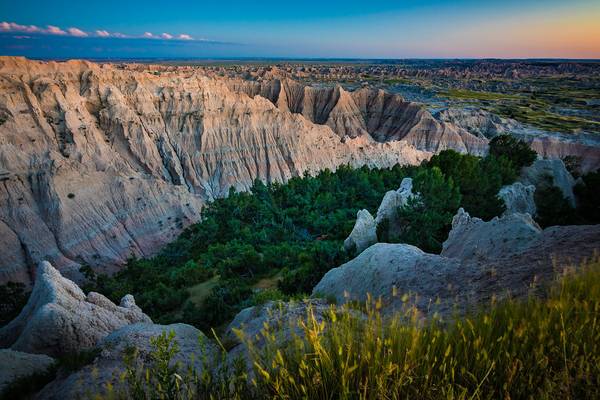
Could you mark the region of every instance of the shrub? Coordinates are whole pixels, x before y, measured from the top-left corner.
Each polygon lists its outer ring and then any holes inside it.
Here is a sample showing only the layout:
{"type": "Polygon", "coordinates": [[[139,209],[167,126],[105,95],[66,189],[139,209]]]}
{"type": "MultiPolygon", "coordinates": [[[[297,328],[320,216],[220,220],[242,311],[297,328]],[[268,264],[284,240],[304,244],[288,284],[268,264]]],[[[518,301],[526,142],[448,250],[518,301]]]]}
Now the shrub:
{"type": "Polygon", "coordinates": [[[505,134],[507,135],[498,135],[491,140],[489,144],[489,154],[497,158],[504,157],[511,161],[517,170],[530,165],[537,159],[537,153],[531,149],[527,143],[518,139],[511,135],[505,134]]]}
{"type": "Polygon", "coordinates": [[[25,284],[14,282],[9,282],[0,286],[0,326],[4,326],[17,317],[26,303],[29,295],[25,290],[25,284]]]}

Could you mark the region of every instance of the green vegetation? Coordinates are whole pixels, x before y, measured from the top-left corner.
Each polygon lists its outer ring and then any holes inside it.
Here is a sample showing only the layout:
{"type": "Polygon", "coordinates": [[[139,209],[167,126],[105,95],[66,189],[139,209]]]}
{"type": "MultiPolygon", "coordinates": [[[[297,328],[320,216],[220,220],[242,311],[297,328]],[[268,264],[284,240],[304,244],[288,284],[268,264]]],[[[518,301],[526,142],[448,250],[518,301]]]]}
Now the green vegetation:
{"type": "Polygon", "coordinates": [[[203,210],[201,222],[191,226],[153,259],[131,259],[125,268],[112,277],[95,275],[89,266],[81,269],[90,282],[84,290],[94,290],[104,294],[116,302],[127,293],[133,294],[141,308],[157,322],[166,323],[181,321],[191,323],[206,331],[227,322],[243,308],[267,301],[307,295],[327,271],[347,261],[355,255],[343,250],[343,241],[352,230],[358,209],[366,209],[375,213],[386,191],[397,189],[402,179],[408,176],[414,177],[414,189],[420,196],[398,212],[406,228],[395,237],[386,237],[379,229],[380,241],[411,243],[428,252],[439,252],[451,226],[451,221],[458,207],[463,207],[474,216],[489,219],[502,213],[505,208],[496,195],[501,186],[514,180],[517,175],[516,165],[521,165],[526,157],[520,141],[497,141],[492,146],[496,153],[483,159],[446,150],[419,167],[396,167],[389,169],[378,169],[341,167],[336,172],[324,171],[313,177],[307,175],[291,179],[285,184],[267,184],[256,181],[249,192],[241,193],[231,190],[228,197],[214,201],[203,210]]]}
{"type": "Polygon", "coordinates": [[[475,91],[463,89],[450,89],[439,94],[445,97],[457,99],[470,100],[493,101],[503,100],[507,99],[514,100],[518,100],[519,96],[515,95],[502,93],[481,91],[475,91]]]}
{"type": "Polygon", "coordinates": [[[433,85],[439,96],[449,99],[453,103],[476,105],[486,110],[507,118],[514,119],[522,123],[549,131],[569,133],[583,131],[600,133],[600,122],[597,102],[600,83],[599,79],[569,79],[565,77],[554,78],[546,77],[542,78],[496,81],[498,80],[470,82],[437,80],[434,82],[421,82],[420,86],[427,87],[433,85]],[[475,86],[478,90],[465,89],[464,86],[475,86]]]}
{"type": "Polygon", "coordinates": [[[217,200],[203,209],[201,222],[186,229],[177,240],[170,244],[156,257],[149,259],[131,259],[123,270],[112,277],[95,275],[89,267],[82,269],[89,279],[89,285],[85,289],[99,291],[115,301],[128,292],[135,295],[137,303],[157,321],[166,323],[181,320],[192,323],[204,329],[217,326],[227,321],[242,308],[270,298],[285,298],[303,293],[309,293],[325,272],[349,259],[350,255],[343,250],[342,242],[353,227],[357,210],[364,208],[375,212],[385,192],[397,188],[403,177],[415,174],[416,167],[397,167],[390,169],[378,169],[341,167],[336,172],[324,171],[314,177],[308,176],[293,178],[285,184],[264,184],[257,180],[249,192],[239,193],[232,190],[227,198],[217,200]],[[275,280],[275,287],[268,288],[268,293],[260,293],[266,289],[254,285],[268,278],[275,280]]]}
{"type": "Polygon", "coordinates": [[[301,328],[284,347],[266,326],[263,332],[266,344],[259,350],[247,341],[254,378],[250,380],[242,362],[231,365],[206,358],[203,371],[183,370],[169,362],[179,352],[173,335],[163,334],[152,341],[154,349],[148,361],[129,356],[125,392],[111,393],[111,397],[141,399],[186,399],[190,398],[233,399],[260,398],[289,399],[379,399],[383,398],[456,399],[495,399],[500,398],[523,399],[597,399],[600,383],[600,261],[582,267],[579,273],[562,275],[541,297],[531,296],[525,300],[510,299],[491,304],[487,310],[455,319],[445,325],[434,319],[425,323],[420,322],[417,313],[409,307],[405,314],[388,319],[381,316],[379,302],[366,302],[366,318],[360,318],[349,308],[332,306],[323,323],[318,322],[309,310],[306,317],[289,323],[301,328]]]}
{"type": "Polygon", "coordinates": [[[29,295],[25,290],[25,284],[13,282],[9,282],[0,286],[0,326],[4,326],[17,316],[26,303],[29,295]]]}

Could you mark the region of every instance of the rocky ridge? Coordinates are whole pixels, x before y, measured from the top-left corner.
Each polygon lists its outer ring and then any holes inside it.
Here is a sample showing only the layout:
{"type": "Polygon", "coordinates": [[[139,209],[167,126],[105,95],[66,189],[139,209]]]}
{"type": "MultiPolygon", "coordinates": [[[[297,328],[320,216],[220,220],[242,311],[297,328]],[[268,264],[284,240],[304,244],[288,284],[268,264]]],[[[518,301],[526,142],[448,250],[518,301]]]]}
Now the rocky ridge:
{"type": "Polygon", "coordinates": [[[372,245],[354,259],[329,271],[313,289],[313,294],[328,297],[334,296],[338,305],[353,301],[366,302],[369,295],[383,300],[383,311],[388,314],[403,309],[407,305],[405,295],[410,295],[410,305],[415,305],[423,315],[430,315],[435,312],[444,317],[450,317],[455,311],[463,312],[486,303],[493,297],[501,298],[507,295],[516,296],[526,295],[531,289],[532,285],[552,279],[558,268],[577,265],[583,260],[593,257],[600,247],[600,225],[586,226],[556,226],[541,230],[528,214],[510,214],[485,222],[460,209],[453,220],[452,229],[440,255],[426,253],[411,245],[379,243],[372,245]]]}
{"type": "Polygon", "coordinates": [[[100,272],[113,272],[131,255],[146,257],[174,238],[186,226],[198,220],[201,207],[207,201],[225,195],[231,186],[243,191],[257,178],[267,181],[281,181],[300,174],[346,164],[384,167],[396,164],[418,164],[436,151],[447,148],[477,152],[485,151],[485,141],[438,121],[418,106],[383,92],[331,90],[306,87],[289,80],[272,82],[259,87],[247,81],[206,76],[194,69],[177,69],[157,75],[111,65],[100,65],[83,61],[41,62],[3,56],[0,60],[0,184],[0,242],[5,255],[0,262],[0,283],[10,280],[32,283],[36,264],[46,258],[70,278],[79,279],[78,268],[83,262],[100,272]]]}
{"type": "Polygon", "coordinates": [[[131,295],[124,296],[119,306],[115,305],[108,299],[99,293],[91,292],[86,295],[76,284],[65,278],[49,263],[44,260],[38,268],[35,285],[27,303],[19,315],[12,321],[0,329],[0,347],[9,347],[13,350],[31,353],[59,356],[95,347],[100,340],[110,333],[124,326],[139,322],[152,323],[151,319],[140,310],[131,295]]]}

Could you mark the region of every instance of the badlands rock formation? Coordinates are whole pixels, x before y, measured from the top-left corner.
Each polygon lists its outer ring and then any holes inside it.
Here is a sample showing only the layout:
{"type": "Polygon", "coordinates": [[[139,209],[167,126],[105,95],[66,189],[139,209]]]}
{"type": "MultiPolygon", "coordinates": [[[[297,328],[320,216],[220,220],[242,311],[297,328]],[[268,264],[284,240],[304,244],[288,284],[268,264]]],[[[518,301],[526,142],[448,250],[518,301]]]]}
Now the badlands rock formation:
{"type": "Polygon", "coordinates": [[[20,378],[37,373],[43,373],[49,369],[54,362],[54,359],[45,355],[31,354],[15,351],[8,349],[0,349],[0,394],[4,391],[9,384],[20,378]]]}
{"type": "Polygon", "coordinates": [[[537,159],[531,166],[524,168],[521,174],[520,181],[527,185],[533,185],[536,187],[557,186],[562,192],[564,197],[569,201],[572,206],[575,206],[575,196],[573,190],[575,184],[575,180],[566,168],[564,162],[559,159],[537,159]]]}
{"type": "Polygon", "coordinates": [[[581,170],[585,172],[600,169],[600,137],[596,135],[570,133],[564,134],[546,132],[536,128],[524,125],[512,119],[504,118],[484,110],[476,108],[448,108],[435,114],[436,118],[443,123],[453,125],[458,128],[463,129],[476,136],[488,139],[501,134],[511,134],[526,142],[543,158],[562,159],[567,156],[576,156],[581,158],[581,170]]]}
{"type": "Polygon", "coordinates": [[[366,248],[377,242],[377,226],[375,220],[368,210],[364,209],[357,212],[357,218],[354,226],[349,236],[345,239],[344,244],[345,249],[349,251],[353,249],[358,253],[362,252],[366,248]]]}
{"type": "Polygon", "coordinates": [[[459,259],[465,261],[480,261],[497,258],[510,254],[520,253],[530,245],[540,235],[542,230],[529,214],[511,214],[500,217],[496,217],[487,222],[475,217],[471,217],[464,209],[460,208],[452,221],[452,228],[447,239],[443,244],[442,256],[459,259]]]}
{"type": "Polygon", "coordinates": [[[404,178],[398,190],[386,192],[378,209],[375,220],[378,225],[383,221],[387,220],[389,224],[387,233],[389,238],[400,234],[402,229],[401,223],[398,219],[398,209],[408,204],[408,201],[416,195],[412,193],[413,183],[412,178],[404,178]]]}
{"type": "Polygon", "coordinates": [[[387,142],[393,140],[402,140],[420,149],[433,152],[449,149],[480,154],[485,151],[487,141],[470,134],[464,129],[438,121],[419,104],[407,102],[401,96],[387,93],[381,90],[361,89],[349,92],[340,87],[318,88],[303,85],[292,80],[284,78],[260,82],[250,81],[232,80],[227,83],[233,91],[245,93],[253,97],[258,95],[268,99],[280,109],[300,114],[313,123],[327,125],[342,138],[371,137],[380,142],[387,142]]]}
{"type": "Polygon", "coordinates": [[[126,368],[124,360],[127,349],[136,348],[139,352],[140,359],[145,359],[152,350],[150,339],[165,333],[173,332],[180,351],[173,359],[173,363],[179,363],[182,367],[181,371],[187,371],[188,367],[194,368],[199,374],[202,372],[204,359],[213,360],[217,351],[215,345],[211,343],[201,331],[187,324],[160,325],[144,323],[139,323],[124,327],[114,332],[98,343],[99,355],[91,364],[76,372],[65,377],[61,377],[47,385],[36,397],[40,399],[53,400],[92,398],[99,396],[108,396],[110,392],[107,386],[111,385],[113,394],[123,389],[123,381],[121,377],[126,368]]]}
{"type": "Polygon", "coordinates": [[[332,306],[322,299],[307,299],[307,300],[283,302],[279,301],[271,301],[263,305],[253,306],[240,311],[226,329],[224,340],[235,345],[228,353],[228,359],[231,364],[240,358],[247,363],[250,372],[252,368],[247,345],[248,341],[254,349],[263,349],[267,342],[266,337],[274,337],[277,345],[282,346],[296,335],[304,335],[300,322],[313,321],[321,324],[326,318],[327,314],[332,311],[332,306]]]}
{"type": "Polygon", "coordinates": [[[124,326],[138,322],[152,322],[137,306],[132,296],[127,294],[118,307],[101,294],[91,292],[86,296],[76,284],[65,278],[47,262],[42,262],[38,268],[35,284],[27,304],[18,316],[7,325],[0,329],[0,347],[11,347],[11,349],[30,353],[37,353],[58,356],[93,347],[103,338],[112,332],[124,326]]]}
{"type": "Polygon", "coordinates": [[[504,202],[506,209],[504,214],[506,215],[516,213],[526,213],[534,217],[537,211],[534,196],[535,190],[535,186],[531,185],[524,185],[520,182],[516,182],[512,184],[502,187],[499,192],[498,195],[504,202]]]}
{"type": "Polygon", "coordinates": [[[374,244],[354,259],[329,271],[315,287],[312,293],[327,296],[334,296],[339,304],[356,300],[365,302],[368,294],[382,298],[386,313],[405,307],[403,296],[410,293],[417,308],[424,314],[438,312],[443,316],[449,316],[455,311],[462,311],[484,304],[494,296],[501,298],[509,292],[513,296],[522,296],[528,293],[533,282],[544,282],[555,276],[556,268],[579,264],[583,260],[593,256],[600,248],[600,225],[588,226],[558,226],[540,230],[527,214],[514,214],[484,222],[460,210],[454,219],[452,230],[441,255],[428,254],[413,246],[405,244],[374,244]]]}
{"type": "Polygon", "coordinates": [[[255,178],[274,181],[343,164],[381,166],[419,163],[436,151],[448,148],[479,153],[485,150],[485,141],[451,125],[439,122],[419,106],[379,91],[308,88],[286,79],[258,83],[226,78],[208,77],[193,68],[172,69],[157,75],[114,65],[99,65],[82,61],[59,63],[30,61],[22,58],[0,57],[0,244],[4,254],[0,262],[0,282],[11,280],[32,283],[35,265],[46,258],[71,279],[79,279],[78,269],[83,261],[102,273],[115,271],[130,255],[147,256],[175,237],[185,226],[198,220],[200,209],[206,201],[226,194],[230,186],[245,190],[255,178]]]}
{"type": "Polygon", "coordinates": [[[348,237],[344,242],[344,247],[348,250],[355,249],[359,253],[379,240],[377,236],[377,231],[378,225],[384,221],[387,221],[388,236],[398,235],[403,227],[398,219],[398,210],[407,204],[409,199],[415,196],[412,191],[412,178],[403,178],[399,189],[386,192],[379,207],[375,218],[374,219],[367,209],[358,211],[356,221],[352,231],[348,237]]]}

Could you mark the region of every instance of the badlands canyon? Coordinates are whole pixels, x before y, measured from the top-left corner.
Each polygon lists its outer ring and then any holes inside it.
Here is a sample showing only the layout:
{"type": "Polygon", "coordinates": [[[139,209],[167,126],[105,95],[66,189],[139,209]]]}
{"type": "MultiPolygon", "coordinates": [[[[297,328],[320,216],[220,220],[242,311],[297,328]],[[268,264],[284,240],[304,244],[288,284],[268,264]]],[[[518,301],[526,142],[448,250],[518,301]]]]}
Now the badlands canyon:
{"type": "MultiPolygon", "coordinates": [[[[444,149],[479,155],[485,154],[489,137],[464,127],[474,120],[447,114],[437,119],[424,106],[378,88],[367,87],[351,90],[337,84],[321,87],[294,80],[295,75],[278,67],[256,73],[222,74],[212,68],[115,64],[97,64],[85,61],[43,62],[4,56],[0,60],[0,241],[4,256],[0,261],[0,282],[17,281],[31,285],[36,264],[47,259],[68,277],[79,280],[79,268],[84,263],[103,273],[114,272],[129,256],[150,256],[190,224],[198,221],[204,203],[226,195],[230,187],[247,190],[255,178],[272,183],[342,165],[384,167],[400,164],[416,165],[444,149]]],[[[589,168],[599,165],[600,148],[585,141],[562,140],[561,136],[542,136],[531,139],[533,147],[543,156],[581,156],[589,168]]]]}
{"type": "Polygon", "coordinates": [[[32,282],[34,265],[48,259],[69,277],[77,278],[78,269],[84,262],[103,272],[113,272],[128,256],[149,256],[188,225],[198,220],[203,203],[227,194],[230,187],[246,190],[255,178],[272,182],[345,164],[389,167],[398,164],[418,164],[439,150],[448,149],[479,154],[485,152],[487,142],[452,124],[438,121],[420,106],[379,90],[347,91],[341,88],[317,89],[283,78],[258,83],[237,79],[210,77],[189,69],[167,71],[158,76],[145,72],[81,61],[41,62],[3,56],[0,60],[0,114],[0,174],[1,184],[0,227],[4,256],[0,262],[0,281],[32,282]]]}
{"type": "MultiPolygon", "coordinates": [[[[493,346],[513,334],[513,316],[525,315],[514,335],[523,335],[530,313],[512,300],[529,298],[528,306],[545,307],[532,300],[566,270],[591,275],[566,289],[585,287],[570,307],[597,307],[597,256],[600,249],[599,174],[600,163],[598,65],[572,62],[422,61],[357,63],[245,62],[236,63],[37,61],[19,57],[0,57],[0,282],[3,292],[23,297],[0,328],[0,364],[0,391],[24,393],[19,380],[38,372],[43,378],[28,390],[38,399],[70,399],[106,396],[149,398],[162,391],[155,370],[136,384],[137,375],[162,363],[175,394],[158,398],[230,398],[270,398],[275,392],[270,373],[303,378],[308,367],[290,375],[283,366],[262,365],[261,354],[277,349],[273,364],[284,359],[278,349],[311,342],[319,339],[350,341],[334,351],[361,343],[390,343],[414,327],[409,340],[417,344],[420,328],[433,321],[434,342],[446,326],[462,328],[460,318],[500,300],[508,303],[493,317],[500,321],[488,336],[493,346]],[[329,336],[338,323],[350,323],[340,331],[369,336],[356,327],[388,334],[381,322],[415,324],[394,326],[388,339],[329,336]],[[174,341],[172,359],[158,359],[174,341]],[[233,372],[238,362],[247,369],[240,377],[233,372]],[[501,320],[501,310],[507,310],[511,322],[501,320]],[[405,313],[409,296],[414,296],[409,315],[405,313]]],[[[588,330],[598,333],[578,308],[566,323],[584,333],[570,339],[572,354],[588,353],[588,330]]],[[[399,369],[422,377],[438,361],[438,352],[433,361],[419,355],[399,369]]],[[[474,347],[480,346],[479,328],[488,330],[489,316],[474,316],[474,347]]],[[[444,361],[450,353],[456,365],[467,352],[444,345],[444,361]]],[[[503,350],[488,371],[505,355],[512,361],[524,351],[520,347],[503,350]]],[[[464,385],[476,395],[488,375],[464,385]]],[[[322,372],[320,367],[298,398],[306,397],[322,372]]],[[[566,300],[550,291],[548,305],[566,300]]],[[[354,361],[369,370],[372,365],[359,355],[354,361]]],[[[347,352],[350,358],[373,350],[366,348],[347,352]]],[[[594,379],[586,375],[581,380],[593,387],[594,379]]],[[[557,341],[551,338],[545,345],[554,350],[557,341]]],[[[500,394],[491,383],[486,393],[500,394]]],[[[551,330],[560,325],[542,321],[551,330]]],[[[520,370],[517,362],[506,369],[520,370]]]]}

